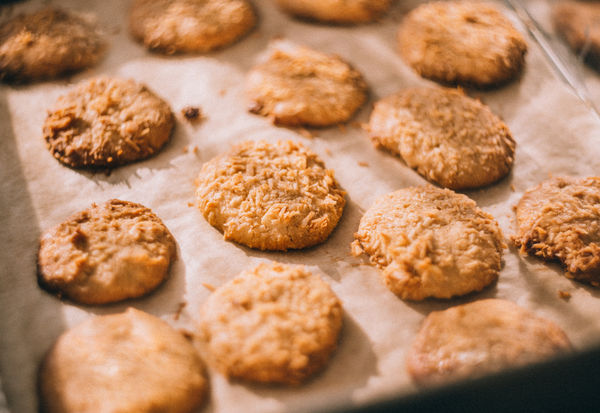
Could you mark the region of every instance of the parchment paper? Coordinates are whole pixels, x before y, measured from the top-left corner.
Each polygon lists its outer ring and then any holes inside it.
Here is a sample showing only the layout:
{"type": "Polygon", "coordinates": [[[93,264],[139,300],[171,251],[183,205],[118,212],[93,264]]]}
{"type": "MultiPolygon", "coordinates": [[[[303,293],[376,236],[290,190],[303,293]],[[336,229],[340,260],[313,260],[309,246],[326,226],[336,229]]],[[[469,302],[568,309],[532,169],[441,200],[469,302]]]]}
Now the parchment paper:
{"type": "MultiPolygon", "coordinates": [[[[52,2],[33,0],[2,9],[1,20],[17,12],[36,10],[49,3],[79,11],[95,13],[109,34],[111,45],[105,60],[96,68],[69,79],[22,86],[0,85],[0,374],[9,409],[13,412],[32,413],[37,409],[35,384],[38,362],[57,337],[68,328],[94,315],[122,312],[130,305],[158,316],[178,327],[193,331],[199,306],[211,292],[202,283],[218,286],[259,262],[277,261],[305,265],[328,282],[344,303],[345,325],[338,350],[324,372],[301,388],[274,388],[227,382],[222,376],[210,370],[211,396],[203,412],[257,412],[304,411],[331,403],[366,403],[391,395],[401,397],[417,391],[405,371],[405,354],[425,316],[432,311],[491,296],[510,300],[558,323],[579,350],[600,344],[600,290],[566,279],[559,266],[519,255],[507,238],[516,231],[513,207],[526,189],[554,175],[591,176],[600,170],[599,124],[574,93],[559,80],[538,46],[530,37],[526,68],[520,80],[493,91],[468,92],[490,106],[508,124],[518,145],[512,174],[495,185],[466,193],[498,220],[508,244],[499,281],[479,293],[452,300],[402,301],[385,288],[379,270],[367,264],[367,257],[352,258],[349,248],[361,217],[377,197],[404,187],[426,184],[425,180],[395,157],[373,148],[364,130],[354,124],[312,131],[312,139],[294,130],[272,126],[267,119],[246,113],[243,92],[244,76],[273,38],[280,37],[343,57],[363,73],[370,87],[370,100],[353,121],[367,123],[373,101],[412,85],[434,85],[413,73],[397,55],[395,34],[400,17],[419,2],[413,0],[398,2],[382,22],[354,27],[331,27],[292,20],[280,12],[271,0],[254,1],[261,17],[258,30],[228,49],[207,55],[162,57],[148,52],[130,39],[125,19],[130,2],[119,0],[68,0],[52,2]],[[326,242],[309,250],[278,253],[256,251],[223,240],[221,234],[207,223],[194,206],[194,181],[203,163],[235,143],[246,139],[299,140],[321,156],[348,194],[345,212],[337,229],[326,242]],[[178,241],[178,259],[171,268],[171,277],[159,290],[145,298],[103,307],[77,306],[43,292],[37,285],[35,264],[39,237],[45,230],[81,210],[112,197],[141,203],[155,211],[178,241]],[[144,83],[169,103],[179,119],[171,141],[155,158],[115,170],[109,175],[72,170],[59,164],[46,149],[41,129],[48,109],[78,81],[101,74],[132,78],[144,83]],[[194,126],[179,115],[186,106],[199,106],[206,118],[194,126]],[[572,294],[569,300],[559,298],[559,290],[572,294]]],[[[526,32],[515,16],[506,9],[516,25],[526,32]]]]}

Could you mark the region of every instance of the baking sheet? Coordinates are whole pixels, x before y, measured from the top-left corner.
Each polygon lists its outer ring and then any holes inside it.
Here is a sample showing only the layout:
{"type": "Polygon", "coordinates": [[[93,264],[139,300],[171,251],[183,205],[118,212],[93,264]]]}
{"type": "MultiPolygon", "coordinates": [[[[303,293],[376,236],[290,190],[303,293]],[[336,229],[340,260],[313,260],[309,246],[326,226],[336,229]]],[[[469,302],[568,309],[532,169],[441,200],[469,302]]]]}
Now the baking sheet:
{"type": "Polygon", "coordinates": [[[508,6],[514,10],[543,51],[561,79],[572,87],[575,92],[596,118],[600,119],[600,94],[600,67],[595,67],[585,64],[585,53],[578,53],[572,50],[562,35],[555,29],[553,21],[553,8],[555,4],[564,0],[505,0],[508,6]]]}
{"type": "MultiPolygon", "coordinates": [[[[520,256],[511,245],[505,252],[499,281],[479,293],[452,300],[402,301],[385,288],[379,270],[367,264],[366,257],[352,258],[349,248],[361,217],[377,197],[403,187],[426,184],[425,180],[395,157],[374,148],[357,122],[367,123],[373,101],[406,87],[434,84],[415,75],[396,53],[395,34],[400,17],[420,2],[414,0],[398,2],[380,23],[351,27],[332,27],[293,20],[281,13],[271,0],[254,1],[260,15],[259,27],[246,38],[227,49],[206,55],[164,57],[147,52],[127,34],[126,15],[130,2],[119,0],[32,0],[2,9],[1,20],[18,11],[31,11],[52,4],[79,11],[95,13],[109,34],[111,45],[101,65],[69,79],[22,86],[0,85],[0,374],[9,409],[13,412],[32,413],[37,410],[35,379],[39,360],[57,337],[68,328],[94,315],[122,312],[130,305],[158,316],[178,327],[193,330],[199,306],[210,293],[203,283],[219,286],[245,269],[270,260],[303,265],[329,282],[344,304],[345,322],[339,348],[324,372],[300,388],[288,389],[227,382],[222,376],[210,370],[211,397],[203,412],[260,412],[305,411],[332,403],[366,404],[383,397],[410,395],[417,391],[405,371],[405,354],[425,316],[432,311],[479,299],[495,297],[510,300],[558,323],[579,350],[600,344],[600,290],[564,278],[559,266],[520,256]],[[309,250],[280,253],[255,251],[223,240],[221,234],[207,223],[194,206],[194,180],[203,163],[235,143],[247,139],[298,140],[320,155],[348,194],[344,214],[337,229],[326,242],[309,250]],[[177,239],[179,259],[172,266],[170,278],[160,289],[146,298],[103,307],[85,307],[62,301],[40,290],[36,281],[35,258],[41,233],[74,213],[114,197],[140,203],[154,210],[177,239]],[[72,170],[61,165],[48,153],[40,131],[48,108],[77,81],[101,74],[120,76],[143,82],[168,102],[179,118],[171,142],[153,159],[114,170],[110,175],[72,170]],[[312,139],[297,130],[275,127],[267,119],[246,113],[243,92],[244,76],[272,39],[281,37],[344,58],[363,73],[370,88],[370,102],[345,126],[310,131],[312,139]],[[206,119],[193,125],[179,115],[186,106],[200,106],[206,119]],[[572,294],[569,300],[559,298],[559,290],[572,294]]],[[[600,166],[599,124],[576,95],[558,76],[532,38],[528,36],[529,49],[525,71],[519,80],[499,89],[467,93],[479,98],[508,124],[518,145],[512,174],[493,186],[465,193],[497,219],[507,239],[516,229],[513,207],[526,189],[554,175],[588,176],[596,174],[600,166]]],[[[506,7],[515,24],[526,34],[526,29],[506,7]]]]}

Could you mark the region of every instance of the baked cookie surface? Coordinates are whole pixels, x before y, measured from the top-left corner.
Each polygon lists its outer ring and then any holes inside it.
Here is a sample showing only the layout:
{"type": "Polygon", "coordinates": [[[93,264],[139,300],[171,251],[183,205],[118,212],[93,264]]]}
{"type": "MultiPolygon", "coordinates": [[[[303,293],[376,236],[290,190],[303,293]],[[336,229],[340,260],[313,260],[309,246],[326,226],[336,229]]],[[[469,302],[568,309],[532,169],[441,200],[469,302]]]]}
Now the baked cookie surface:
{"type": "Polygon", "coordinates": [[[38,254],[38,281],[41,287],[51,292],[79,303],[92,305],[109,303],[142,296],[156,289],[168,276],[169,265],[176,259],[176,244],[174,238],[159,218],[149,209],[135,203],[113,199],[103,204],[95,205],[70,217],[58,225],[46,231],[42,237],[38,254]]]}
{"type": "Polygon", "coordinates": [[[230,151],[215,158],[204,165],[196,181],[197,191],[197,206],[209,223],[223,232],[225,240],[231,240],[250,247],[265,250],[282,250],[306,248],[323,242],[338,224],[345,204],[345,192],[340,189],[332,170],[327,169],[319,157],[299,143],[284,141],[271,144],[264,141],[247,141],[233,147],[230,151]]]}
{"type": "Polygon", "coordinates": [[[72,73],[97,64],[103,56],[107,48],[108,44],[98,26],[90,16],[53,8],[48,8],[32,14],[21,14],[7,21],[0,26],[0,79],[13,82],[23,82],[55,78],[72,73]]]}
{"type": "Polygon", "coordinates": [[[98,412],[151,413],[155,412],[190,413],[196,411],[206,397],[208,384],[204,374],[204,367],[193,346],[185,337],[163,320],[144,312],[129,308],[125,313],[93,317],[62,334],[46,355],[40,367],[38,382],[42,413],[89,413],[98,412]]]}
{"type": "Polygon", "coordinates": [[[568,1],[560,1],[553,5],[551,18],[556,32],[564,38],[573,51],[577,53],[584,53],[584,57],[593,65],[597,68],[600,68],[600,4],[592,2],[568,1]]]}
{"type": "Polygon", "coordinates": [[[513,368],[548,359],[559,354],[571,351],[572,346],[565,333],[555,324],[509,301],[497,299],[486,299],[450,308],[444,311],[433,311],[424,321],[408,353],[407,360],[407,369],[414,382],[421,386],[428,386],[442,384],[463,379],[472,379],[509,368],[513,368]]]}
{"type": "Polygon", "coordinates": [[[131,7],[129,15],[129,28],[134,38],[141,42],[150,50],[167,54],[178,53],[204,53],[225,47],[240,39],[252,30],[257,25],[257,18],[256,13],[251,3],[246,0],[136,0],[131,7]]]}
{"type": "Polygon", "coordinates": [[[367,94],[367,86],[361,74],[337,56],[329,55],[303,47],[277,45],[272,49],[267,61],[259,64],[250,71],[246,80],[246,93],[249,111],[272,119],[275,124],[290,126],[306,126],[323,127],[344,122],[350,119],[366,100],[367,94]]]}
{"type": "Polygon", "coordinates": [[[412,168],[426,178],[450,189],[475,188],[493,183],[508,174],[514,161],[515,143],[507,126],[484,104],[467,96],[461,90],[441,88],[416,88],[402,91],[384,98],[376,102],[369,123],[369,135],[375,146],[384,148],[394,154],[399,156],[412,168]]]}
{"type": "Polygon", "coordinates": [[[373,21],[381,17],[390,7],[392,0],[276,0],[282,10],[296,17],[314,20],[321,22],[340,24],[353,24],[369,22],[373,21]]]}
{"type": "Polygon", "coordinates": [[[43,125],[44,138],[48,148],[56,159],[68,166],[75,168],[102,168],[109,169],[138,161],[150,157],[160,150],[169,140],[174,124],[174,118],[168,104],[142,85],[130,80],[116,78],[100,77],[83,81],[67,94],[60,97],[55,106],[49,113],[43,125]]]}
{"type": "Polygon", "coordinates": [[[448,2],[432,2],[421,5],[407,14],[400,26],[398,33],[399,51],[404,60],[421,76],[443,83],[480,87],[495,86],[506,82],[516,77],[524,68],[527,45],[522,35],[513,27],[511,23],[494,5],[482,2],[467,1],[463,2],[450,1],[448,2]]]}
{"type": "Polygon", "coordinates": [[[567,177],[554,177],[526,191],[517,206],[518,232],[512,239],[521,252],[538,256],[546,260],[556,260],[561,262],[565,271],[565,276],[596,286],[600,286],[600,232],[599,228],[600,216],[600,177],[579,178],[567,177]]]}
{"type": "Polygon", "coordinates": [[[342,323],[342,305],[326,282],[313,275],[302,266],[292,266],[276,263],[260,265],[243,273],[217,289],[203,304],[201,310],[199,329],[207,350],[207,360],[223,374],[229,378],[264,383],[298,385],[323,368],[336,347],[342,323]]]}
{"type": "Polygon", "coordinates": [[[500,229],[494,218],[477,207],[476,203],[466,196],[447,189],[440,189],[429,185],[425,187],[410,187],[379,197],[362,217],[353,247],[353,254],[358,255],[363,252],[369,255],[371,263],[383,269],[383,278],[388,288],[403,299],[420,300],[430,297],[445,298],[467,294],[482,289],[497,279],[500,271],[502,251],[505,247],[500,229]]]}

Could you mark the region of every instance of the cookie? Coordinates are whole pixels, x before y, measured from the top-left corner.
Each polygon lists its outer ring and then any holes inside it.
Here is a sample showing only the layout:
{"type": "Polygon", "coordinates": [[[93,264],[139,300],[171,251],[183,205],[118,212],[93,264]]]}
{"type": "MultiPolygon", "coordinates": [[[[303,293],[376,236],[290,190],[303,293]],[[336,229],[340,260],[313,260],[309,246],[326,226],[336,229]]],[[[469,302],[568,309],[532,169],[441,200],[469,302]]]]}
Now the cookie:
{"type": "Polygon", "coordinates": [[[306,248],[321,243],[329,236],[340,220],[345,202],[345,192],[340,189],[332,170],[327,169],[319,157],[299,143],[284,140],[273,144],[262,141],[246,141],[235,146],[228,152],[215,158],[204,165],[196,181],[197,191],[197,205],[203,215],[209,223],[223,232],[225,240],[231,240],[252,248],[264,250],[282,250],[306,248]]]}
{"type": "Polygon", "coordinates": [[[599,230],[600,214],[600,177],[579,178],[567,177],[554,177],[526,191],[517,206],[518,232],[512,239],[521,252],[541,257],[545,260],[556,260],[561,262],[567,277],[600,287],[600,234],[599,230]]]}
{"type": "Polygon", "coordinates": [[[276,263],[260,265],[243,273],[215,290],[202,305],[199,326],[201,336],[207,352],[207,361],[228,378],[261,383],[296,385],[300,384],[324,368],[337,345],[339,333],[342,325],[342,308],[340,302],[327,283],[313,275],[302,266],[292,266],[276,263]]]}
{"type": "Polygon", "coordinates": [[[286,12],[296,17],[328,23],[339,24],[355,24],[369,22],[376,20],[384,15],[391,5],[392,0],[277,0],[279,7],[286,12]]]}
{"type": "Polygon", "coordinates": [[[366,100],[367,94],[367,86],[360,73],[338,57],[315,51],[305,47],[296,47],[281,43],[272,48],[267,60],[259,64],[250,71],[246,80],[247,105],[250,112],[269,117],[275,124],[289,126],[304,126],[323,127],[345,122],[350,119],[366,100]]]}
{"type": "Polygon", "coordinates": [[[73,215],[63,222],[45,232],[41,239],[38,255],[38,282],[41,287],[60,296],[81,304],[104,304],[142,296],[156,289],[168,276],[169,265],[176,259],[176,246],[174,238],[162,222],[150,209],[135,203],[113,199],[105,203],[97,205],[73,215]]]}
{"type": "Polygon", "coordinates": [[[11,82],[24,82],[56,78],[73,73],[97,64],[104,55],[108,44],[99,27],[91,16],[53,8],[48,8],[32,14],[21,14],[7,21],[0,26],[0,79],[11,82]]]}
{"type": "Polygon", "coordinates": [[[158,412],[187,413],[196,412],[206,397],[208,387],[203,365],[192,343],[166,322],[152,315],[130,308],[125,313],[92,317],[62,334],[45,356],[39,369],[38,384],[41,408],[44,413],[89,413],[102,412],[145,413],[158,412]]]}
{"type": "Polygon", "coordinates": [[[116,78],[100,77],[83,81],[72,91],[59,98],[55,106],[48,114],[43,126],[44,138],[50,151],[56,159],[68,166],[75,168],[97,168],[110,169],[148,158],[160,150],[169,140],[174,124],[174,118],[168,104],[144,86],[133,81],[116,78]]]}
{"type": "Polygon", "coordinates": [[[509,301],[497,299],[488,299],[450,308],[444,311],[435,311],[429,314],[422,325],[408,353],[407,360],[407,371],[417,385],[430,386],[467,379],[472,379],[503,370],[542,361],[572,350],[571,344],[565,333],[555,324],[509,301]]]}
{"type": "Polygon", "coordinates": [[[416,88],[405,90],[377,101],[369,122],[369,136],[376,147],[381,147],[400,157],[412,168],[429,180],[451,189],[461,189],[474,188],[492,184],[508,174],[514,161],[515,143],[508,127],[486,105],[465,95],[461,90],[442,88],[416,88]]]}
{"type": "Polygon", "coordinates": [[[388,288],[403,299],[420,300],[430,297],[445,298],[463,295],[482,289],[497,279],[500,271],[502,250],[506,248],[500,228],[494,218],[477,207],[476,203],[464,195],[429,185],[425,187],[410,187],[379,197],[362,217],[352,246],[354,256],[364,252],[370,256],[371,263],[383,269],[383,278],[388,288]]]}
{"type": "Polygon", "coordinates": [[[562,1],[553,5],[551,18],[556,32],[565,39],[570,48],[575,52],[582,55],[590,64],[600,69],[600,4],[592,2],[562,1]]]}
{"type": "Polygon", "coordinates": [[[131,7],[129,15],[129,29],[134,38],[142,43],[152,51],[169,54],[178,53],[204,53],[228,46],[248,34],[257,25],[257,18],[256,13],[251,3],[246,0],[136,0],[131,7]]]}
{"type": "Polygon", "coordinates": [[[515,29],[511,23],[494,5],[483,2],[463,1],[449,1],[447,2],[432,2],[421,5],[407,14],[401,24],[397,35],[400,53],[403,59],[421,76],[443,83],[480,87],[496,86],[514,79],[524,68],[527,44],[520,32],[515,29]]]}

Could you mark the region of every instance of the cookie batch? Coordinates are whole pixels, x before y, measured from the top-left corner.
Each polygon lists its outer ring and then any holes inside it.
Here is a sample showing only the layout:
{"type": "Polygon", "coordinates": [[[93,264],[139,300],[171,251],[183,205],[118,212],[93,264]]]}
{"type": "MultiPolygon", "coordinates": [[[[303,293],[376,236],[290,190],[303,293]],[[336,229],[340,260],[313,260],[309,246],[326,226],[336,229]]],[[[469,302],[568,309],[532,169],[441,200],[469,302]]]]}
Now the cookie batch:
{"type": "Polygon", "coordinates": [[[494,218],[477,207],[476,203],[466,196],[447,189],[429,186],[404,188],[378,198],[361,219],[352,251],[363,251],[370,256],[370,262],[382,269],[384,281],[390,290],[404,299],[421,300],[428,297],[449,298],[480,290],[497,279],[500,271],[502,250],[507,246],[503,243],[502,233],[494,218]]]}
{"type": "MultiPolygon", "coordinates": [[[[502,277],[502,256],[508,246],[496,219],[459,191],[493,186],[511,174],[518,147],[510,129],[493,110],[461,88],[499,88],[517,80],[525,65],[527,42],[497,7],[483,2],[428,2],[408,12],[397,28],[397,53],[417,75],[438,83],[428,87],[404,89],[374,101],[364,138],[428,181],[426,185],[401,188],[377,198],[363,214],[353,240],[348,240],[348,253],[377,267],[388,291],[404,301],[441,300],[451,308],[427,315],[407,356],[407,371],[416,386],[426,387],[467,379],[543,360],[574,349],[561,327],[511,302],[498,299],[476,299],[477,292],[488,289],[502,277]],[[472,303],[452,306],[452,300],[466,295],[472,303]]],[[[100,405],[108,411],[138,412],[155,411],[194,412],[204,404],[209,391],[207,372],[247,384],[301,386],[324,370],[340,345],[344,307],[329,283],[303,266],[272,261],[252,267],[214,288],[197,315],[192,341],[161,320],[132,307],[122,314],[96,316],[62,334],[43,359],[39,374],[40,403],[47,412],[91,412],[100,405]],[[95,387],[103,388],[109,397],[100,397],[95,387]]],[[[227,242],[249,249],[247,253],[321,248],[342,221],[348,195],[317,152],[297,141],[285,139],[275,142],[243,140],[201,165],[191,193],[195,200],[191,221],[205,220],[227,242]]],[[[42,234],[37,259],[37,284],[60,299],[80,306],[99,306],[152,295],[168,278],[177,256],[177,240],[149,207],[121,199],[110,199],[73,215],[42,234]]],[[[40,133],[50,156],[75,173],[85,170],[106,171],[158,157],[171,138],[177,120],[167,100],[134,79],[90,76],[59,98],[49,112],[40,133]]],[[[329,128],[352,121],[369,100],[368,78],[343,58],[280,40],[272,43],[267,54],[248,71],[243,93],[248,114],[282,127],[329,128]]],[[[565,276],[595,286],[600,286],[599,220],[600,178],[556,177],[527,190],[516,207],[519,231],[509,239],[521,252],[562,263],[565,276]]],[[[96,65],[112,47],[93,19],[48,8],[31,16],[20,15],[0,27],[0,79],[11,84],[58,78],[96,65]]],[[[134,0],[129,11],[129,35],[150,52],[168,56],[210,53],[243,41],[254,30],[260,30],[260,18],[251,2],[244,0],[134,0]]],[[[281,12],[310,23],[349,27],[384,19],[392,1],[275,1],[281,12]]]]}
{"type": "Polygon", "coordinates": [[[110,169],[138,161],[154,155],[169,141],[174,124],[174,117],[168,104],[144,86],[128,79],[100,77],[84,81],[69,93],[59,98],[54,108],[49,111],[43,126],[44,138],[52,155],[61,162],[71,167],[91,169],[104,168],[110,169]]]}
{"type": "Polygon", "coordinates": [[[467,96],[459,89],[425,87],[403,90],[397,93],[383,98],[376,102],[369,122],[369,136],[375,147],[380,147],[402,158],[407,165],[414,169],[425,178],[446,188],[457,190],[481,187],[492,184],[506,176],[512,168],[516,144],[507,125],[484,104],[467,96]]]}
{"type": "Polygon", "coordinates": [[[63,10],[48,8],[29,15],[21,14],[3,24],[0,28],[0,79],[13,82],[25,82],[50,79],[76,72],[95,65],[103,58],[108,46],[108,41],[93,17],[63,10]]]}
{"type": "Polygon", "coordinates": [[[345,203],[344,193],[335,179],[333,171],[325,168],[323,161],[314,153],[298,142],[282,141],[272,144],[262,141],[247,141],[234,146],[230,152],[219,156],[204,164],[196,181],[197,206],[208,222],[222,232],[225,240],[231,240],[252,248],[264,250],[282,250],[307,248],[325,241],[337,225],[341,217],[345,203]]]}

